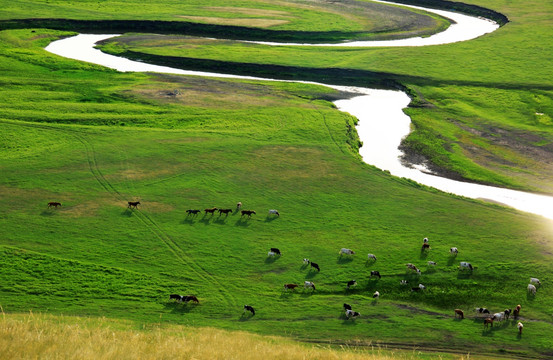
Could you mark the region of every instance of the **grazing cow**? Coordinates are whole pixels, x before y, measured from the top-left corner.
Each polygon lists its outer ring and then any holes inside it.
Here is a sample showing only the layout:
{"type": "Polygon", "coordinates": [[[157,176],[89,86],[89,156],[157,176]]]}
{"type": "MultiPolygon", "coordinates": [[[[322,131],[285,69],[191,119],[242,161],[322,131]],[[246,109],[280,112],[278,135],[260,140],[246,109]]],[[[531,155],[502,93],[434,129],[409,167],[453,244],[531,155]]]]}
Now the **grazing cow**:
{"type": "Polygon", "coordinates": [[[376,276],[377,277],[380,279],[381,279],[381,273],[380,275],[379,271],[371,271],[370,273],[370,277],[376,276]]]}
{"type": "Polygon", "coordinates": [[[427,243],[423,243],[422,248],[421,246],[421,251],[429,250],[430,249],[430,245],[427,243]]]}
{"type": "Polygon", "coordinates": [[[493,326],[494,319],[492,318],[486,318],[484,321],[484,327],[487,328],[488,328],[488,325],[491,325],[492,328],[493,326]]]}
{"type": "Polygon", "coordinates": [[[436,262],[432,261],[428,261],[427,264],[432,266],[436,266],[436,262]]]}
{"type": "Polygon", "coordinates": [[[470,263],[466,262],[460,262],[460,268],[461,270],[466,269],[470,269],[468,270],[473,271],[473,267],[470,263]]]}
{"type": "Polygon", "coordinates": [[[423,239],[423,243],[428,243],[429,241],[430,240],[426,237],[424,238],[423,239]]]}
{"type": "Polygon", "coordinates": [[[520,322],[518,322],[517,325],[518,330],[520,335],[522,334],[523,326],[524,325],[520,322]]]}
{"type": "Polygon", "coordinates": [[[373,254],[368,254],[368,259],[369,261],[372,260],[376,261],[377,259],[375,255],[373,254]]]}
{"type": "Polygon", "coordinates": [[[406,264],[408,270],[410,270],[414,271],[418,274],[422,273],[421,272],[420,269],[419,269],[414,265],[410,263],[406,264]]]}
{"type": "Polygon", "coordinates": [[[275,209],[271,209],[270,211],[269,209],[269,215],[275,215],[280,216],[279,212],[275,209]]]}
{"type": "Polygon", "coordinates": [[[490,314],[489,310],[486,308],[485,308],[479,307],[481,308],[475,308],[475,311],[481,314],[490,314]]]}
{"type": "Polygon", "coordinates": [[[345,311],[348,310],[352,310],[352,309],[351,305],[350,305],[346,303],[345,304],[344,302],[343,307],[345,311]]]}
{"type": "Polygon", "coordinates": [[[220,216],[224,213],[227,217],[229,213],[232,213],[232,209],[218,209],[219,215],[220,216]]]}
{"type": "Polygon", "coordinates": [[[504,312],[505,317],[508,321],[509,318],[511,313],[512,313],[512,309],[505,309],[504,312]]]}
{"type": "Polygon", "coordinates": [[[196,215],[201,212],[201,210],[193,209],[188,209],[190,210],[186,210],[187,216],[192,215],[196,215]]]}
{"type": "Polygon", "coordinates": [[[349,309],[347,310],[346,311],[346,316],[348,320],[351,316],[351,318],[355,318],[360,316],[360,313],[355,311],[353,311],[349,309]]]}
{"type": "Polygon", "coordinates": [[[284,285],[284,289],[285,291],[289,290],[293,290],[297,287],[299,286],[296,284],[286,284],[284,285]]]}
{"type": "Polygon", "coordinates": [[[504,312],[500,312],[498,313],[494,313],[492,317],[494,321],[499,321],[499,322],[503,321],[504,317],[505,317],[505,313],[504,312]]]}
{"type": "Polygon", "coordinates": [[[316,290],[315,285],[313,282],[309,281],[304,281],[304,288],[311,288],[313,291],[316,290]]]}
{"type": "Polygon", "coordinates": [[[373,298],[378,299],[380,295],[381,294],[377,291],[375,291],[374,295],[373,293],[373,298]]]}
{"type": "Polygon", "coordinates": [[[425,290],[426,289],[426,285],[425,287],[424,285],[419,283],[418,287],[422,290],[425,290]]]}
{"type": "Polygon", "coordinates": [[[48,202],[47,207],[48,205],[48,208],[54,207],[56,208],[60,206],[61,206],[63,205],[59,202],[48,202]]]}
{"type": "Polygon", "coordinates": [[[401,280],[400,282],[400,286],[401,285],[403,286],[408,285],[408,281],[406,280],[401,280]]]}
{"type": "Polygon", "coordinates": [[[212,208],[208,208],[204,209],[205,214],[211,213],[213,215],[216,210],[218,210],[218,208],[214,207],[212,208]]]}
{"type": "Polygon", "coordinates": [[[277,254],[275,252],[271,251],[269,251],[267,255],[269,257],[275,257],[277,254]]]}
{"type": "Polygon", "coordinates": [[[306,258],[303,259],[303,264],[308,265],[306,264],[310,264],[310,260],[306,258]]]}
{"type": "Polygon", "coordinates": [[[282,255],[280,250],[277,248],[272,248],[269,250],[280,256],[282,255]]]}
{"type": "Polygon", "coordinates": [[[513,311],[513,316],[516,320],[517,319],[520,313],[521,307],[520,303],[513,311]]]}
{"type": "Polygon", "coordinates": [[[242,205],[242,203],[240,202],[238,202],[236,207],[236,211],[239,211],[241,209],[242,205]]]}
{"type": "Polygon", "coordinates": [[[413,292],[417,292],[421,291],[421,288],[419,287],[412,287],[411,290],[413,292]]]}
{"type": "Polygon", "coordinates": [[[535,286],[531,284],[529,284],[527,288],[528,290],[528,292],[533,293],[531,294],[535,295],[537,290],[535,286]]]}
{"type": "Polygon", "coordinates": [[[320,272],[320,268],[318,264],[316,263],[310,262],[310,265],[313,270],[313,268],[315,269],[319,272],[320,272]]]}
{"type": "Polygon", "coordinates": [[[539,279],[535,278],[530,278],[530,283],[533,284],[537,284],[539,287],[541,284],[541,283],[539,279]]]}
{"type": "Polygon", "coordinates": [[[252,316],[256,315],[255,314],[255,310],[252,306],[248,305],[244,305],[244,310],[243,314],[244,313],[247,311],[251,312],[252,316]]]}
{"type": "Polygon", "coordinates": [[[256,212],[254,210],[242,210],[241,213],[241,217],[245,215],[249,216],[248,217],[248,218],[252,218],[251,217],[252,214],[256,214],[256,212]]]}
{"type": "Polygon", "coordinates": [[[450,254],[456,255],[458,254],[458,250],[457,247],[453,247],[451,248],[450,249],[450,254]]]}
{"type": "Polygon", "coordinates": [[[340,256],[342,256],[342,254],[351,255],[355,254],[355,252],[353,250],[345,248],[341,248],[341,249],[339,253],[340,256]]]}
{"type": "Polygon", "coordinates": [[[190,301],[191,301],[195,302],[199,304],[199,301],[196,296],[192,295],[186,295],[188,296],[183,296],[181,301],[183,301],[187,303],[190,301]]]}
{"type": "Polygon", "coordinates": [[[456,309],[454,310],[455,314],[455,317],[456,319],[458,315],[460,319],[464,319],[464,312],[460,309],[456,309]]]}
{"type": "Polygon", "coordinates": [[[135,208],[135,210],[140,203],[140,201],[128,201],[128,208],[135,208]]]}
{"type": "Polygon", "coordinates": [[[351,280],[349,281],[348,281],[346,285],[347,289],[348,289],[353,286],[356,286],[357,285],[356,280],[351,280]]]}

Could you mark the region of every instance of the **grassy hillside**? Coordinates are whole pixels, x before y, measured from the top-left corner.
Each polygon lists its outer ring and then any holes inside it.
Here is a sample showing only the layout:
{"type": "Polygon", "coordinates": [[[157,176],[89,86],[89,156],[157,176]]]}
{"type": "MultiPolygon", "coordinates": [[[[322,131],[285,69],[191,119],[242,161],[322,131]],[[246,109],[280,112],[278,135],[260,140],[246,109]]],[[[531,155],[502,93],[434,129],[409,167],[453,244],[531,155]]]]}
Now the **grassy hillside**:
{"type": "Polygon", "coordinates": [[[325,81],[331,83],[347,82],[368,85],[392,82],[407,86],[415,98],[412,108],[406,112],[413,118],[414,131],[403,144],[407,151],[424,155],[434,166],[435,170],[457,177],[519,189],[551,193],[553,189],[550,179],[553,174],[552,151],[553,75],[548,56],[553,50],[551,43],[553,5],[539,1],[473,1],[474,4],[490,8],[506,15],[511,21],[496,32],[475,40],[447,45],[416,48],[401,48],[341,49],[302,47],[271,47],[230,41],[190,38],[174,36],[170,37],[133,35],[114,40],[102,48],[108,51],[134,57],[200,69],[223,69],[228,72],[241,68],[267,75],[301,79],[321,78],[319,69],[325,69],[325,81]],[[172,60],[159,59],[156,55],[177,57],[172,60]],[[267,65],[261,69],[258,64],[267,65]]]}
{"type": "Polygon", "coordinates": [[[551,355],[553,322],[549,311],[553,305],[551,252],[552,248],[551,222],[497,206],[459,198],[395,178],[359,161],[353,117],[337,111],[329,101],[338,94],[320,86],[208,79],[150,74],[122,74],[99,67],[60,58],[41,50],[45,43],[70,34],[53,30],[25,29],[0,32],[0,122],[0,192],[5,205],[0,212],[0,275],[0,304],[6,313],[33,312],[86,316],[107,316],[144,324],[204,326],[282,336],[300,340],[358,345],[376,344],[457,352],[544,358],[551,355]],[[513,319],[486,331],[472,309],[483,305],[497,312],[521,304],[524,335],[519,337],[513,319]],[[237,214],[189,217],[184,211],[215,206],[233,208],[238,200],[258,213],[248,220],[237,214]],[[283,283],[314,281],[318,289],[283,293],[283,283]],[[170,293],[197,295],[201,304],[180,304],[168,299],[170,293]],[[527,295],[526,286],[531,275],[544,283],[535,297],[527,295]],[[357,320],[346,320],[341,307],[346,301],[363,315],[357,320]],[[458,271],[458,261],[470,261],[477,269],[472,273],[458,271]],[[305,256],[321,266],[320,274],[301,264],[305,256]],[[428,254],[419,251],[424,236],[429,237],[432,248],[428,254]],[[272,246],[282,249],[283,257],[267,258],[267,252],[272,246]],[[405,264],[411,262],[422,270],[420,277],[406,271],[405,264]],[[351,258],[338,256],[342,246],[358,252],[351,258]],[[454,320],[453,308],[465,309],[467,319],[454,320]],[[243,315],[243,304],[255,306],[256,316],[243,315]],[[140,200],[138,210],[126,209],[129,200],[140,200]],[[47,209],[48,201],[61,201],[62,208],[47,209]],[[345,283],[355,278],[359,286],[347,291],[345,283]],[[460,248],[457,258],[448,256],[451,245],[460,248]],[[420,282],[428,288],[424,292],[409,291],[420,282]],[[366,253],[377,254],[377,263],[366,262],[366,253]],[[383,279],[369,278],[370,270],[379,270],[383,279]],[[277,219],[266,213],[273,207],[282,213],[277,219]],[[411,281],[407,288],[399,285],[402,278],[411,281]],[[382,294],[379,300],[371,298],[376,289],[382,294]],[[438,262],[437,267],[426,266],[428,259],[438,262]]]}

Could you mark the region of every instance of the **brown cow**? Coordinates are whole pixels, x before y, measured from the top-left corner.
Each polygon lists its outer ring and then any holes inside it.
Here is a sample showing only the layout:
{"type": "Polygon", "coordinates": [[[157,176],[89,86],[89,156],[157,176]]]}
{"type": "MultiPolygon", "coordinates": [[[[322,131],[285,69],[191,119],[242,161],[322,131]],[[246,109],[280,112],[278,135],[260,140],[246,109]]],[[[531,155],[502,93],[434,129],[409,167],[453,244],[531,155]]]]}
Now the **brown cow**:
{"type": "Polygon", "coordinates": [[[290,290],[294,290],[294,289],[299,286],[296,284],[285,284],[284,286],[284,290],[286,291],[290,289],[290,290]]]}
{"type": "Polygon", "coordinates": [[[484,320],[484,324],[485,328],[488,328],[488,325],[491,325],[492,328],[493,326],[494,319],[492,318],[487,318],[484,320]]]}
{"type": "Polygon", "coordinates": [[[58,207],[63,205],[59,202],[50,202],[46,205],[48,205],[48,208],[53,207],[57,208],[58,207]]]}
{"type": "Polygon", "coordinates": [[[457,314],[460,318],[460,319],[464,319],[464,312],[460,309],[456,309],[454,310],[455,314],[455,318],[457,318],[457,314]]]}

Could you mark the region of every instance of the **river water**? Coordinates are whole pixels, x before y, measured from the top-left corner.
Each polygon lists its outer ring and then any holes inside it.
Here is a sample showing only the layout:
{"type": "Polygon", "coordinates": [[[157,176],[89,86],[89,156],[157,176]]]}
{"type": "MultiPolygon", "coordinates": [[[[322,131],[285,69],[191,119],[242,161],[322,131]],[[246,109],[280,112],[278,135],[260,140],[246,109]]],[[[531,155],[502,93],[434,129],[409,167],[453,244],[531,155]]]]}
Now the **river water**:
{"type": "MultiPolygon", "coordinates": [[[[401,110],[409,105],[410,99],[405,93],[397,91],[319,84],[343,91],[360,94],[352,98],[334,101],[339,110],[350,113],[359,119],[357,130],[363,143],[360,153],[364,161],[383,170],[387,170],[395,176],[408,178],[443,191],[471,198],[490,200],[527,212],[553,219],[553,197],[501,188],[451,180],[430,174],[425,168],[406,168],[400,161],[401,152],[398,148],[402,140],[410,131],[410,118],[401,110]]],[[[47,51],[65,57],[97,64],[124,72],[156,72],[211,77],[274,81],[281,80],[184,70],[133,61],[104,53],[94,48],[96,42],[119,35],[97,35],[82,34],[53,42],[46,47],[47,51]]],[[[495,30],[500,26],[488,20],[445,11],[416,7],[451,19],[455,21],[446,31],[426,38],[416,38],[386,41],[362,42],[350,42],[323,45],[319,44],[309,46],[343,46],[356,47],[379,46],[418,46],[435,45],[473,39],[495,30]]],[[[264,43],[274,45],[285,45],[281,43],[264,43]]],[[[309,45],[307,44],[287,44],[291,45],[309,45]]]]}

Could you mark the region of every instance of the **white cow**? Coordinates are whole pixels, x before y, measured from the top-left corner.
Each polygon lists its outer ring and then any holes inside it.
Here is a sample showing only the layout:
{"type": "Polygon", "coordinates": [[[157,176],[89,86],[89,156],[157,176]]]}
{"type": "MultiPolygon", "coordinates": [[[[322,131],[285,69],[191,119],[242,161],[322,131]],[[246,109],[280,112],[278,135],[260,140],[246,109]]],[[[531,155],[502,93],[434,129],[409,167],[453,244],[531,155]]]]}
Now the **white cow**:
{"type": "Polygon", "coordinates": [[[416,272],[418,274],[422,273],[421,272],[420,269],[419,269],[414,265],[410,263],[406,264],[406,265],[408,269],[408,270],[412,270],[416,272]]]}
{"type": "Polygon", "coordinates": [[[454,247],[450,248],[450,253],[453,254],[457,255],[458,254],[458,250],[457,247],[454,247]]]}
{"type": "Polygon", "coordinates": [[[273,257],[276,256],[276,252],[270,251],[269,251],[267,256],[269,257],[273,257]]]}
{"type": "Polygon", "coordinates": [[[505,313],[503,312],[498,312],[500,313],[495,313],[492,317],[492,318],[494,321],[498,321],[500,322],[504,319],[505,313]]]}
{"type": "Polygon", "coordinates": [[[422,290],[425,290],[426,289],[426,285],[425,287],[424,285],[419,283],[418,287],[422,290]]]}
{"type": "Polygon", "coordinates": [[[533,284],[541,285],[541,283],[539,279],[535,278],[530,278],[530,283],[533,284]]]}
{"type": "Polygon", "coordinates": [[[339,253],[340,257],[342,254],[351,255],[355,254],[355,252],[353,250],[345,248],[341,248],[340,252],[339,253]]]}
{"type": "Polygon", "coordinates": [[[349,319],[351,317],[355,318],[356,317],[360,316],[360,313],[355,311],[352,311],[351,309],[347,309],[349,310],[346,310],[346,317],[349,319]]]}
{"type": "Polygon", "coordinates": [[[460,268],[463,269],[468,269],[472,271],[473,270],[473,266],[470,263],[466,262],[460,262],[460,268]]]}
{"type": "Polygon", "coordinates": [[[310,260],[306,258],[303,259],[303,264],[308,265],[310,262],[310,260]]]}
{"type": "Polygon", "coordinates": [[[374,295],[373,293],[373,298],[378,299],[380,295],[381,294],[377,291],[375,291],[374,295]]]}
{"type": "Polygon", "coordinates": [[[269,210],[269,214],[271,215],[275,215],[279,216],[280,215],[278,211],[279,210],[274,209],[270,209],[272,210],[269,210]]]}
{"type": "Polygon", "coordinates": [[[428,265],[435,266],[436,266],[436,262],[432,261],[428,261],[428,265]]]}
{"type": "Polygon", "coordinates": [[[309,281],[305,281],[304,284],[304,288],[310,288],[314,290],[315,290],[315,284],[313,282],[309,281]]]}
{"type": "Polygon", "coordinates": [[[423,240],[423,243],[428,243],[429,241],[429,240],[426,236],[423,240]]]}
{"type": "Polygon", "coordinates": [[[401,285],[403,286],[408,285],[408,281],[406,280],[401,280],[400,282],[400,286],[401,285]]]}
{"type": "Polygon", "coordinates": [[[519,334],[522,334],[523,326],[524,325],[520,322],[518,322],[517,327],[519,331],[519,334]]]}
{"type": "Polygon", "coordinates": [[[368,260],[372,260],[376,261],[377,259],[375,255],[373,254],[368,254],[368,260]]]}
{"type": "Polygon", "coordinates": [[[535,295],[537,290],[535,286],[531,284],[529,284],[527,288],[528,290],[528,292],[533,293],[531,294],[535,295]]]}

